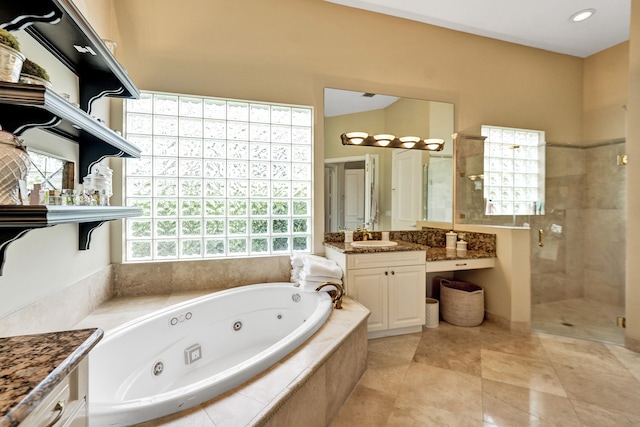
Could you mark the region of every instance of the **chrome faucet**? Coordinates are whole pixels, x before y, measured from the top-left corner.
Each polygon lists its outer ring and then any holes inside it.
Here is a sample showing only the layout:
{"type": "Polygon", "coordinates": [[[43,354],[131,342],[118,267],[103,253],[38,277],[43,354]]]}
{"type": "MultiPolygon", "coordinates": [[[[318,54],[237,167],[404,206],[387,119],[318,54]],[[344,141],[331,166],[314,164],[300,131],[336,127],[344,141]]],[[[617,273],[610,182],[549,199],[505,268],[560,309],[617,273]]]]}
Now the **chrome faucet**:
{"type": "Polygon", "coordinates": [[[336,290],[332,290],[326,291],[331,297],[336,309],[342,309],[342,298],[344,294],[344,289],[341,284],[330,282],[326,282],[319,285],[316,289],[316,291],[321,291],[322,288],[329,286],[334,286],[336,290]]]}

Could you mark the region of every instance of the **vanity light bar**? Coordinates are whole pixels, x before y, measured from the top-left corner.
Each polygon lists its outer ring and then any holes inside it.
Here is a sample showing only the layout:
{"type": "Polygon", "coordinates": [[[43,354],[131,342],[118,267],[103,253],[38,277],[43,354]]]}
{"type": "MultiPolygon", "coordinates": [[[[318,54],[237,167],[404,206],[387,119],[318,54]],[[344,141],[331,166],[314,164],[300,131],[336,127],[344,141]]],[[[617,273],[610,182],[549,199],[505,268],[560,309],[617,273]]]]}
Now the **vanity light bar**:
{"type": "Polygon", "coordinates": [[[410,149],[418,149],[430,151],[443,151],[445,140],[436,138],[423,139],[413,136],[398,137],[388,134],[380,134],[371,136],[364,132],[350,132],[341,134],[341,140],[343,145],[352,145],[410,149]]]}

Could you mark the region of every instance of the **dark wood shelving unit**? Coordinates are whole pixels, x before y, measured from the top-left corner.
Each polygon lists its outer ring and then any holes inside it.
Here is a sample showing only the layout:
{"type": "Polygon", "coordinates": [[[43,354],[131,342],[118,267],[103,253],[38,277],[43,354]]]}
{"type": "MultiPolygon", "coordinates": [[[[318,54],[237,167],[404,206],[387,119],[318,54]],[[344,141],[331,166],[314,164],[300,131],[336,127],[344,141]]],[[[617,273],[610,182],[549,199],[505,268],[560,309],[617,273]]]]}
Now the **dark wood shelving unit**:
{"type": "MultiPolygon", "coordinates": [[[[91,165],[105,157],[140,157],[140,149],[90,115],[93,101],[104,96],[124,98],[137,98],[141,94],[124,69],[113,56],[105,44],[70,0],[22,0],[18,1],[5,1],[0,7],[0,27],[12,32],[22,28],[78,76],[80,106],[76,107],[51,90],[40,85],[0,82],[0,124],[4,130],[20,135],[32,128],[41,128],[79,145],[79,170],[81,174],[89,173],[91,165]]],[[[140,208],[108,206],[14,206],[0,205],[0,273],[5,260],[7,246],[30,230],[66,223],[77,223],[79,227],[79,250],[89,249],[92,231],[106,221],[142,215],[140,208]]]]}
{"type": "Polygon", "coordinates": [[[92,101],[104,96],[130,98],[139,98],[140,92],[125,70],[113,56],[102,40],[70,0],[21,0],[19,1],[5,1],[0,8],[0,27],[10,31],[23,29],[42,45],[79,77],[80,108],[89,113],[92,101]]]}
{"type": "Polygon", "coordinates": [[[61,137],[79,143],[79,170],[81,174],[88,174],[92,163],[106,156],[111,157],[140,157],[140,149],[126,140],[121,135],[107,127],[102,123],[79,108],[71,104],[54,92],[40,85],[0,82],[0,123],[4,130],[20,135],[32,128],[42,128],[61,137]]]}

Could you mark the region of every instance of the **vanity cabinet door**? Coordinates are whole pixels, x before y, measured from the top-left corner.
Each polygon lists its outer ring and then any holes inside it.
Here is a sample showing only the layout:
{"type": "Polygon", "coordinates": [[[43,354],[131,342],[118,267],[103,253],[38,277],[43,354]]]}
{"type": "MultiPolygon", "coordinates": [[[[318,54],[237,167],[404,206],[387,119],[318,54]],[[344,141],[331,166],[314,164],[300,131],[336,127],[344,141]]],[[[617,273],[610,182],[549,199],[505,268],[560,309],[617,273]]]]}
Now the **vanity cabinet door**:
{"type": "Polygon", "coordinates": [[[401,328],[425,324],[425,299],[426,295],[425,280],[425,269],[423,265],[415,265],[411,266],[389,267],[388,305],[389,319],[388,325],[389,329],[401,328]]]}
{"type": "Polygon", "coordinates": [[[388,278],[389,270],[386,268],[370,268],[372,269],[353,270],[349,270],[347,274],[347,280],[349,284],[349,295],[369,309],[371,313],[368,319],[368,331],[371,332],[384,330],[388,329],[388,286],[389,282],[388,278]]]}

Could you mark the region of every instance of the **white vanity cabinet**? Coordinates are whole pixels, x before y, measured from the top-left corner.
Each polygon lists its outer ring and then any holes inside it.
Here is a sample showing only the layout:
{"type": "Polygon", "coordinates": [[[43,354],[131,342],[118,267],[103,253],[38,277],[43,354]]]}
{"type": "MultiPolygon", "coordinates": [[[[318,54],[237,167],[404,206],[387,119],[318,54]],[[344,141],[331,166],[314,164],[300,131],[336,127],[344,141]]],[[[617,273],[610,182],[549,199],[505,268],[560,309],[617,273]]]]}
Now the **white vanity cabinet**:
{"type": "Polygon", "coordinates": [[[426,295],[425,280],[425,269],[426,251],[407,251],[376,253],[345,254],[327,246],[326,257],[337,262],[343,270],[343,278],[346,293],[369,309],[371,313],[368,320],[368,337],[373,338],[417,332],[421,331],[425,321],[425,299],[426,295]]]}
{"type": "Polygon", "coordinates": [[[86,400],[88,385],[88,359],[84,358],[75,369],[54,388],[51,392],[24,420],[20,425],[26,427],[32,426],[35,427],[50,426],[55,427],[87,427],[87,411],[86,400]]]}

